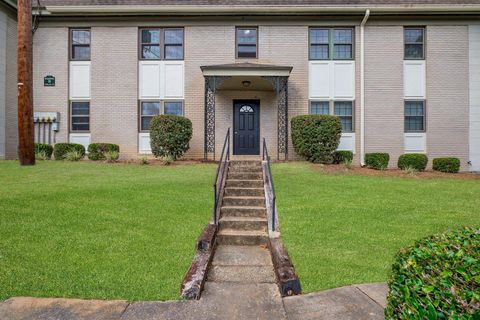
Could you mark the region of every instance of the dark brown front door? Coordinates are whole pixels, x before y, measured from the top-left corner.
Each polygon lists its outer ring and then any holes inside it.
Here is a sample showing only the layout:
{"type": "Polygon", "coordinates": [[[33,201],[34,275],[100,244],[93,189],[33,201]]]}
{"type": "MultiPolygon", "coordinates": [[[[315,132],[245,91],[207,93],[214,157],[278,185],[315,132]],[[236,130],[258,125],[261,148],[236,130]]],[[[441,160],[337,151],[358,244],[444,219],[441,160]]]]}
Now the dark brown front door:
{"type": "Polygon", "coordinates": [[[259,112],[260,104],[258,100],[234,100],[234,155],[260,155],[260,125],[259,112]]]}

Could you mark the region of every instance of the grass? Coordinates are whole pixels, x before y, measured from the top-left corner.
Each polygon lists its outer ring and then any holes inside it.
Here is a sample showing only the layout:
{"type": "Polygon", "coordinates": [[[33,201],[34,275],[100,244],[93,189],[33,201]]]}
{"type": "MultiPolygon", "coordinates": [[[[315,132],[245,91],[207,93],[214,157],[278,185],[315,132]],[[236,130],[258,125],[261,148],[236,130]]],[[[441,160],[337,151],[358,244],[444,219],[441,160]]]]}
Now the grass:
{"type": "Polygon", "coordinates": [[[164,166],[109,165],[86,162],[75,163],[52,161],[39,161],[37,166],[20,168],[16,162],[0,161],[0,301],[15,296],[95,298],[101,299],[154,300],[178,299],[181,282],[194,254],[195,242],[203,228],[209,220],[212,206],[211,185],[215,169],[213,165],[164,166]]]}
{"type": "Polygon", "coordinates": [[[304,292],[310,292],[347,285],[361,283],[386,281],[394,256],[400,248],[412,244],[417,239],[435,233],[463,226],[480,226],[480,184],[478,180],[441,179],[421,179],[413,177],[379,177],[324,173],[307,163],[276,164],[273,169],[282,235],[300,278],[304,292]]]}

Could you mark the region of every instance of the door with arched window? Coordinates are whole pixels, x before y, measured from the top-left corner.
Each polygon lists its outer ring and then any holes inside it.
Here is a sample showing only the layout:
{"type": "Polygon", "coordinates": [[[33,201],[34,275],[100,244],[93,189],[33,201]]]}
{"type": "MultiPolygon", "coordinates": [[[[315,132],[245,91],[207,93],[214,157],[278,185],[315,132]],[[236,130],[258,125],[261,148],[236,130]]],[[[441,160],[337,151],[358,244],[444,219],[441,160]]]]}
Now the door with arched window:
{"type": "Polygon", "coordinates": [[[234,103],[234,121],[233,130],[234,134],[233,141],[233,151],[235,155],[259,155],[260,147],[260,127],[259,110],[260,104],[258,100],[236,100],[234,103]]]}

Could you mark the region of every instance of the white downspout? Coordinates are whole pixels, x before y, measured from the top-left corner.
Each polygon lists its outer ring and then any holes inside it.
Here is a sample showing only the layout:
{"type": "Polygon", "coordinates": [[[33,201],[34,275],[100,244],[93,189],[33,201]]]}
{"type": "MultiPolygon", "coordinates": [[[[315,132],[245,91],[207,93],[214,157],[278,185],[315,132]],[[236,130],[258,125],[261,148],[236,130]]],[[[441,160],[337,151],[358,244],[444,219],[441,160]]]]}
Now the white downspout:
{"type": "Polygon", "coordinates": [[[365,54],[364,41],[365,25],[369,19],[370,13],[370,9],[366,9],[364,18],[361,23],[360,28],[360,96],[360,156],[360,160],[361,166],[365,166],[365,73],[365,54]]]}

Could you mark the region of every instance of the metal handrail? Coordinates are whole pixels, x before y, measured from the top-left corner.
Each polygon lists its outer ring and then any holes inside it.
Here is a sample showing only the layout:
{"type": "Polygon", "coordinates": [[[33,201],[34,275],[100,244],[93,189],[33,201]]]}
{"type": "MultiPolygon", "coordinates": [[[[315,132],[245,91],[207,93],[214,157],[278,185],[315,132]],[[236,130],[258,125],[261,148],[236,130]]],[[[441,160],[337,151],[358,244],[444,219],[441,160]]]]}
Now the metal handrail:
{"type": "Polygon", "coordinates": [[[276,223],[277,223],[276,197],[274,185],[271,172],[270,161],[270,156],[269,156],[265,138],[263,138],[263,142],[262,159],[265,164],[266,162],[265,179],[266,188],[268,192],[265,196],[269,196],[269,201],[271,216],[271,220],[270,231],[276,231],[277,229],[276,223]]]}
{"type": "Polygon", "coordinates": [[[230,128],[228,128],[226,136],[224,142],[221,155],[219,162],[213,187],[214,189],[214,197],[213,220],[214,224],[218,224],[219,214],[219,209],[220,197],[223,191],[226,177],[226,172],[228,168],[228,163],[230,160],[230,128]]]}

